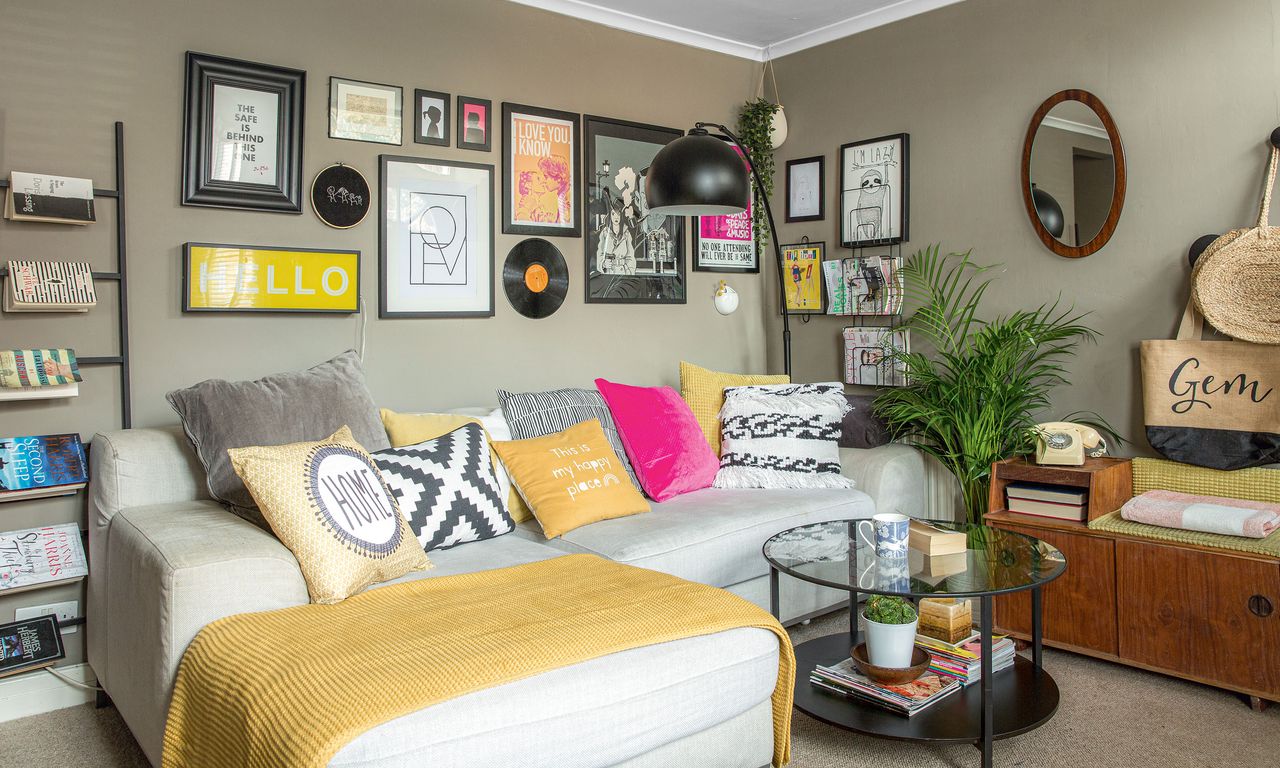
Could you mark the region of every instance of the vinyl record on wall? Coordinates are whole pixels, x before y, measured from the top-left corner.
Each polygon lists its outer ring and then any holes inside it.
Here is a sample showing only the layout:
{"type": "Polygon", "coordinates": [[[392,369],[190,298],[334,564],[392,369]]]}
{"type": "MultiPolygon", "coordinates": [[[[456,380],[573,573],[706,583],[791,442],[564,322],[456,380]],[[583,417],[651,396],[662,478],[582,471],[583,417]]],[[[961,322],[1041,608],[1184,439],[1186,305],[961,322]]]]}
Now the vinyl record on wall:
{"type": "Polygon", "coordinates": [[[325,168],[317,174],[311,186],[311,201],[313,209],[322,222],[331,227],[343,229],[353,227],[364,219],[370,208],[370,188],[364,177],[353,167],[339,163],[325,168]]]}
{"type": "Polygon", "coordinates": [[[503,266],[503,285],[510,303],[522,315],[533,318],[542,318],[551,315],[561,306],[568,290],[569,278],[566,264],[562,254],[554,245],[541,238],[530,238],[522,241],[511,249],[503,266]]]}

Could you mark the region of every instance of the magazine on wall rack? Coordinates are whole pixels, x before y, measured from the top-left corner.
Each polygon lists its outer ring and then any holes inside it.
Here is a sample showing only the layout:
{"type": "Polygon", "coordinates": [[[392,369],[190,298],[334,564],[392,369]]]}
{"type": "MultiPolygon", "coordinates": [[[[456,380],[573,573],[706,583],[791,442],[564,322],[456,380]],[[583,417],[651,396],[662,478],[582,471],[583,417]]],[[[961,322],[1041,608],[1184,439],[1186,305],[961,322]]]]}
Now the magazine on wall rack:
{"type": "Polygon", "coordinates": [[[827,313],[837,315],[894,316],[902,313],[904,293],[901,256],[857,256],[823,263],[824,277],[830,301],[827,313]]]}
{"type": "Polygon", "coordinates": [[[906,330],[891,328],[861,327],[844,328],[844,383],[871,386],[904,386],[906,382],[905,364],[894,352],[909,352],[909,336],[906,330]]]}

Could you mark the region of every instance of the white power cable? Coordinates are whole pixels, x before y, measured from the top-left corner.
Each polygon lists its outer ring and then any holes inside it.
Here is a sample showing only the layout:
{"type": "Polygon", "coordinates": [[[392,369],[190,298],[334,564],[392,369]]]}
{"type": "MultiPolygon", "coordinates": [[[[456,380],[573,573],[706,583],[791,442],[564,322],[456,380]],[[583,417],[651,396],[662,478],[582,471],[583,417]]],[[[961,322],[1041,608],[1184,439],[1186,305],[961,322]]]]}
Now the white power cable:
{"type": "Polygon", "coordinates": [[[78,688],[94,691],[104,691],[104,689],[98,686],[85,683],[75,680],[58,671],[52,667],[46,667],[45,670],[57,678],[68,684],[78,688]]]}

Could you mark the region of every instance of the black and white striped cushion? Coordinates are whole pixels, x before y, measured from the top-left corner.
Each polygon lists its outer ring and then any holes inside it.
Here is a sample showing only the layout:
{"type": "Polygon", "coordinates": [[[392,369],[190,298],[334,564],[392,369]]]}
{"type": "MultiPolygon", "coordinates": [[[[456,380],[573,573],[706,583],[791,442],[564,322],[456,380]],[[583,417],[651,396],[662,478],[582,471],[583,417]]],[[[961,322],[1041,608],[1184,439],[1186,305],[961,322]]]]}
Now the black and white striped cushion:
{"type": "Polygon", "coordinates": [[[447,548],[458,544],[491,538],[513,531],[514,525],[500,491],[485,433],[480,425],[472,422],[438,438],[409,446],[381,450],[371,454],[417,538],[425,550],[447,548]]]}
{"type": "Polygon", "coordinates": [[[593,419],[599,420],[610,444],[637,488],[640,484],[631,465],[609,409],[598,391],[573,388],[566,388],[533,393],[513,393],[503,390],[496,391],[498,398],[514,439],[529,439],[563,431],[579,423],[593,419]]]}

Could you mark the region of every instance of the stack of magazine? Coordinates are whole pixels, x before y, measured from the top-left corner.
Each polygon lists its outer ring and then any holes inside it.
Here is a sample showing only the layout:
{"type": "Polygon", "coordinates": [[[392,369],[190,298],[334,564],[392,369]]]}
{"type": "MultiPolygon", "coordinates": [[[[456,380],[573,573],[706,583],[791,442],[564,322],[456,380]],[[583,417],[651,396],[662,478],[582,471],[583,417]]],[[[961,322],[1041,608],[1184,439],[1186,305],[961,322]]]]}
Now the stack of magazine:
{"type": "MultiPolygon", "coordinates": [[[[930,671],[942,676],[956,679],[964,685],[969,685],[981,679],[981,640],[978,632],[974,632],[969,637],[954,644],[924,635],[917,635],[916,644],[931,654],[930,671]]],[[[992,636],[992,672],[998,672],[1013,665],[1016,650],[1013,639],[1006,636],[992,636]]]]}
{"type": "Polygon", "coordinates": [[[810,680],[813,685],[835,694],[863,701],[909,717],[925,709],[961,689],[961,683],[953,677],[936,674],[931,671],[911,682],[895,685],[881,685],[859,673],[850,658],[832,666],[817,665],[810,675],[810,680]]]}

